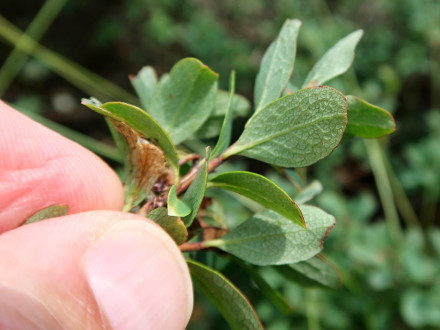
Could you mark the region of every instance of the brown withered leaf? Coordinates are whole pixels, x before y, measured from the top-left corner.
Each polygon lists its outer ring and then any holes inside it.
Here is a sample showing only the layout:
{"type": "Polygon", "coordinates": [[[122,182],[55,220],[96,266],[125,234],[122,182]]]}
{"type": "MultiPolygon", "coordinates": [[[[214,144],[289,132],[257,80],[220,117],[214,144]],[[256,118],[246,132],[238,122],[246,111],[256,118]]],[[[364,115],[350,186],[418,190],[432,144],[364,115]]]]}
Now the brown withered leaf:
{"type": "Polygon", "coordinates": [[[134,181],[133,183],[137,190],[149,194],[157,180],[167,171],[167,166],[164,154],[161,149],[143,137],[129,126],[123,122],[110,119],[110,122],[126,141],[129,149],[128,159],[131,167],[129,177],[134,181]]]}

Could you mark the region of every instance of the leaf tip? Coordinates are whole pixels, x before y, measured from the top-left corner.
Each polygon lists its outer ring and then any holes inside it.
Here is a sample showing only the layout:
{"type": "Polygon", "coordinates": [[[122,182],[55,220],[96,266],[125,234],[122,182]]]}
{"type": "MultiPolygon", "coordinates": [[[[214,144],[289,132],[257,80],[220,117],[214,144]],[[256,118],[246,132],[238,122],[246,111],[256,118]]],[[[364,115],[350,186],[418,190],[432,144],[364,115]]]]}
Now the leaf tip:
{"type": "Polygon", "coordinates": [[[81,99],[81,104],[86,105],[90,105],[99,107],[103,104],[97,99],[93,97],[88,98],[90,99],[84,98],[81,99]]]}
{"type": "Polygon", "coordinates": [[[363,29],[359,29],[354,32],[354,33],[360,36],[359,37],[359,38],[363,36],[364,32],[364,30],[363,29]]]}
{"type": "Polygon", "coordinates": [[[285,22],[293,23],[291,24],[296,24],[298,27],[302,25],[302,21],[298,19],[294,18],[296,19],[292,19],[290,18],[285,20],[287,21],[285,22]]]}

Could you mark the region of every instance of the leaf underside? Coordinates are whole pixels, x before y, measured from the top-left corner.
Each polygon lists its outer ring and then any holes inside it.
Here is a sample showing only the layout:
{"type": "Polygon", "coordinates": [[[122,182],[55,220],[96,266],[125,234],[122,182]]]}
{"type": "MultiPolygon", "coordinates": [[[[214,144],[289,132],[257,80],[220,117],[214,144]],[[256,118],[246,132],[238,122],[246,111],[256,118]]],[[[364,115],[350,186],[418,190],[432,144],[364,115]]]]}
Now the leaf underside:
{"type": "Polygon", "coordinates": [[[305,80],[303,87],[309,87],[321,85],[337,76],[338,76],[346,72],[351,65],[354,59],[355,48],[363,34],[363,30],[357,30],[340,40],[324,54],[322,58],[317,62],[308,75],[305,80]]]}
{"type": "Polygon", "coordinates": [[[320,86],[322,87],[307,88],[285,96],[273,102],[252,117],[243,132],[238,141],[225,152],[225,157],[234,154],[239,154],[271,164],[286,167],[301,167],[310,165],[330,154],[340,142],[347,124],[347,112],[348,104],[346,98],[338,91],[330,87],[320,86]]]}
{"type": "Polygon", "coordinates": [[[250,263],[261,266],[270,265],[278,265],[294,263],[308,259],[319,253],[322,249],[324,240],[335,223],[335,218],[317,207],[303,205],[300,207],[307,225],[307,229],[294,223],[271,210],[266,210],[256,214],[252,217],[241,224],[220,239],[204,242],[207,247],[216,247],[232,254],[250,263]]]}
{"type": "Polygon", "coordinates": [[[300,284],[301,286],[314,287],[324,287],[334,289],[340,289],[342,284],[341,279],[336,269],[327,261],[319,256],[316,256],[311,259],[288,265],[277,266],[276,270],[282,274],[287,280],[300,284]]]}
{"type": "Polygon", "coordinates": [[[278,36],[269,47],[263,57],[259,72],[256,79],[254,96],[254,104],[256,105],[255,112],[257,112],[264,108],[266,105],[279,98],[281,94],[287,85],[294,69],[294,63],[296,51],[296,42],[301,22],[295,19],[293,20],[288,19],[284,24],[278,36]]]}

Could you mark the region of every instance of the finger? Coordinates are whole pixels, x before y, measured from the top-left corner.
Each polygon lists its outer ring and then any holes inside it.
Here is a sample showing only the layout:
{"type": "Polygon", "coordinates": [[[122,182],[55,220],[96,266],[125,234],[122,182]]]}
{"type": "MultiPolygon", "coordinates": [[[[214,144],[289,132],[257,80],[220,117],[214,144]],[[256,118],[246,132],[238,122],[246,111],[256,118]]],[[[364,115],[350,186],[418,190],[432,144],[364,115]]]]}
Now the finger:
{"type": "Polygon", "coordinates": [[[123,202],[123,192],[121,184],[115,173],[99,158],[88,150],[35,122],[0,101],[0,233],[18,226],[34,213],[48,206],[55,204],[68,205],[70,213],[99,209],[121,210],[123,202]]]}
{"type": "Polygon", "coordinates": [[[0,321],[0,328],[30,328],[53,329],[100,329],[108,327],[116,329],[185,329],[192,309],[192,287],[188,270],[183,257],[171,238],[157,225],[136,215],[110,211],[92,211],[43,221],[23,226],[0,236],[0,321]]]}

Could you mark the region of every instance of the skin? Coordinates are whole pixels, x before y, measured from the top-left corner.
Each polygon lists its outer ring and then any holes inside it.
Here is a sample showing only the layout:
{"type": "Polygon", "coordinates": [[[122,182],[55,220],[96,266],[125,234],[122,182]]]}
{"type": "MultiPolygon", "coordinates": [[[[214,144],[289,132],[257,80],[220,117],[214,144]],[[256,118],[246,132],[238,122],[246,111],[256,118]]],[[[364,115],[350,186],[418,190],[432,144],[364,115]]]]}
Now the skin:
{"type": "Polygon", "coordinates": [[[123,202],[123,189],[118,177],[103,161],[89,151],[31,120],[0,101],[0,329],[184,329],[190,317],[193,304],[192,286],[187,266],[178,248],[169,236],[158,226],[147,219],[131,214],[120,212],[123,202]],[[53,204],[64,204],[69,206],[69,215],[22,226],[23,222],[35,212],[53,204]]]}

